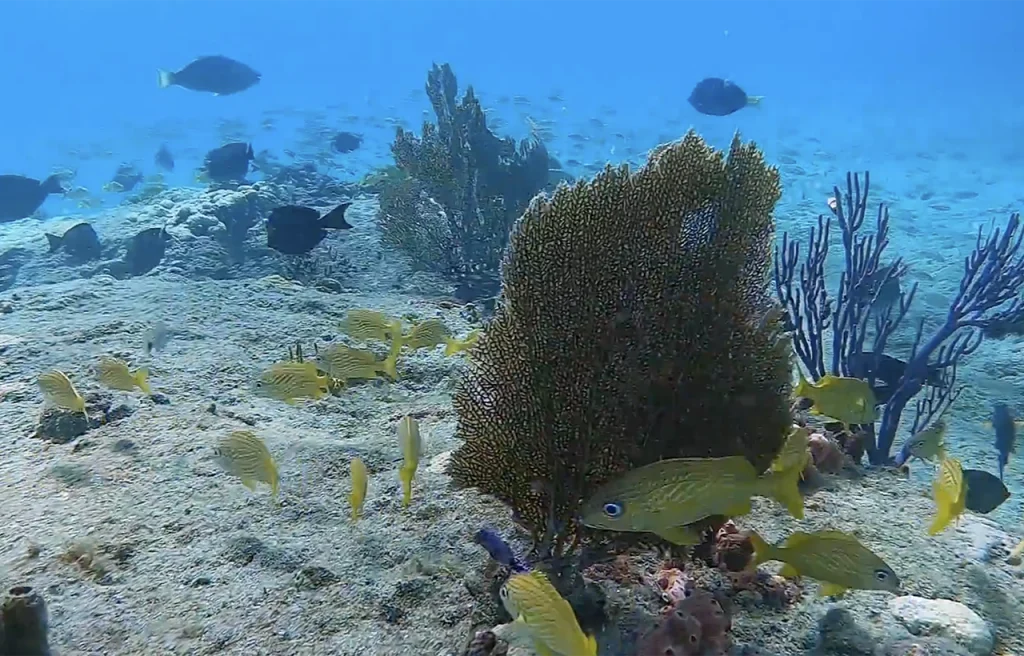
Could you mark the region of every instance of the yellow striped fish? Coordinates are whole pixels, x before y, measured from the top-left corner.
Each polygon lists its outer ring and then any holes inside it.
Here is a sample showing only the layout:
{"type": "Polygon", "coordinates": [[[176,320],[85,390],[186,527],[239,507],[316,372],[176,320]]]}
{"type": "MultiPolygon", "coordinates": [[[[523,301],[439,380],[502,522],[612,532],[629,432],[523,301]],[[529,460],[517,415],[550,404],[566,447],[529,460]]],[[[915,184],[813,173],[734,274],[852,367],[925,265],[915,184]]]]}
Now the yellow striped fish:
{"type": "Polygon", "coordinates": [[[351,461],[350,466],[351,482],[352,488],[349,497],[351,508],[351,518],[353,522],[357,521],[361,515],[368,488],[368,472],[366,466],[360,458],[356,457],[351,461]]]}
{"type": "Polygon", "coordinates": [[[293,405],[298,398],[309,398],[317,400],[329,394],[328,378],[320,373],[315,363],[307,362],[281,361],[272,365],[262,373],[256,384],[255,390],[257,394],[280,400],[293,405]]]}
{"type": "Polygon", "coordinates": [[[779,473],[797,469],[802,473],[811,461],[811,455],[809,449],[809,440],[810,432],[807,428],[793,425],[786,441],[771,464],[771,471],[779,473]]]}
{"type": "Polygon", "coordinates": [[[37,381],[46,402],[57,407],[82,413],[88,419],[84,398],[79,394],[66,374],[57,370],[53,370],[44,373],[39,376],[37,381]]]}
{"type": "Polygon", "coordinates": [[[256,491],[256,482],[262,482],[270,485],[272,497],[277,495],[279,484],[279,477],[276,462],[263,441],[252,433],[247,431],[236,431],[221,440],[214,450],[218,463],[229,473],[240,478],[242,483],[252,491],[256,491]]]}
{"type": "Polygon", "coordinates": [[[419,463],[419,459],[422,454],[422,441],[417,420],[410,415],[406,415],[399,423],[398,430],[399,442],[403,457],[403,464],[399,470],[399,476],[403,490],[403,506],[407,507],[411,504],[412,488],[412,482],[419,463]]]}
{"type": "Polygon", "coordinates": [[[583,632],[571,606],[558,592],[542,572],[533,570],[529,572],[512,574],[500,590],[499,595],[505,608],[516,621],[525,624],[534,642],[534,650],[539,654],[550,654],[558,656],[596,656],[598,648],[595,638],[583,632]]]}
{"type": "Polygon", "coordinates": [[[933,482],[933,497],[936,507],[936,514],[928,531],[931,536],[942,532],[948,525],[959,517],[965,511],[967,489],[964,480],[961,462],[955,458],[946,458],[941,461],[936,477],[933,482]]]}
{"type": "Polygon", "coordinates": [[[133,391],[137,386],[144,394],[151,395],[151,390],[147,382],[148,372],[145,368],[141,368],[134,372],[131,371],[127,363],[112,357],[102,357],[96,369],[98,380],[108,388],[125,391],[133,391]]]}
{"type": "MultiPolygon", "coordinates": [[[[395,333],[395,325],[387,315],[377,311],[366,309],[356,308],[348,311],[341,325],[342,331],[351,338],[358,340],[367,340],[371,339],[383,341],[390,341],[395,333]]],[[[401,323],[399,320],[398,327],[400,332],[401,323]]]]}
{"type": "Polygon", "coordinates": [[[372,351],[352,348],[341,344],[336,344],[318,353],[316,359],[316,364],[323,370],[329,373],[331,377],[345,381],[353,379],[375,379],[379,373],[383,373],[393,379],[397,379],[396,360],[391,356],[383,360],[377,360],[376,356],[372,351]]]}
{"type": "Polygon", "coordinates": [[[474,347],[478,343],[480,335],[480,330],[474,329],[464,338],[460,340],[452,338],[446,341],[445,354],[447,356],[455,355],[460,352],[467,351],[474,347]]]}

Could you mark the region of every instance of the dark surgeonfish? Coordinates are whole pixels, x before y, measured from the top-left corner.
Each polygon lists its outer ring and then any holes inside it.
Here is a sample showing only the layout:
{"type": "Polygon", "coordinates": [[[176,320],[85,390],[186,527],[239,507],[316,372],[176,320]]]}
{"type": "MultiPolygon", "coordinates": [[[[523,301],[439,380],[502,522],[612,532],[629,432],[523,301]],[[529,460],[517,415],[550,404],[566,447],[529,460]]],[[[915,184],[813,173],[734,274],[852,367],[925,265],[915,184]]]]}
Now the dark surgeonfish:
{"type": "Polygon", "coordinates": [[[103,187],[104,191],[116,193],[122,193],[130,191],[140,182],[144,179],[143,175],[135,165],[126,163],[119,166],[110,182],[106,183],[103,187]]]}
{"type": "Polygon", "coordinates": [[[344,154],[357,150],[361,145],[364,137],[351,132],[343,131],[335,134],[331,142],[331,146],[336,152],[344,154]]]}
{"type": "Polygon", "coordinates": [[[688,99],[689,103],[699,112],[706,115],[725,116],[736,112],[745,107],[753,105],[759,105],[763,97],[755,96],[749,96],[737,85],[721,78],[705,78],[696,84],[688,99]]]}
{"type": "Polygon", "coordinates": [[[1010,492],[999,478],[987,471],[971,469],[962,469],[964,484],[967,489],[965,507],[975,513],[986,514],[995,509],[1010,497],[1010,492]]]}
{"type": "Polygon", "coordinates": [[[45,233],[49,246],[49,252],[54,253],[62,249],[74,258],[83,261],[98,259],[102,253],[102,247],[97,234],[91,224],[83,222],[71,227],[60,236],[45,233]]]}
{"type": "Polygon", "coordinates": [[[995,433],[995,446],[998,456],[999,479],[1003,481],[1004,470],[1009,460],[1009,454],[1015,452],[1015,435],[1016,425],[1014,416],[1006,404],[1000,402],[993,405],[992,423],[995,433]]]}
{"type": "Polygon", "coordinates": [[[240,181],[245,179],[250,167],[250,163],[254,158],[254,152],[251,144],[242,142],[233,142],[207,152],[204,163],[204,171],[210,180],[218,182],[240,181]]]}
{"type": "Polygon", "coordinates": [[[30,216],[42,206],[48,195],[65,192],[58,175],[52,175],[42,181],[36,179],[18,175],[0,175],[0,223],[14,221],[30,216]]]}
{"type": "Polygon", "coordinates": [[[167,144],[162,144],[160,148],[157,152],[154,158],[154,162],[160,167],[168,171],[173,171],[175,163],[173,156],[166,145],[167,144]]]}
{"type": "MultiPolygon", "coordinates": [[[[888,355],[871,352],[850,355],[849,364],[849,376],[866,380],[874,377],[874,383],[872,387],[877,403],[881,405],[888,402],[903,376],[907,363],[902,360],[888,355]]],[[[939,386],[943,385],[942,376],[942,370],[934,365],[930,365],[924,384],[931,386],[939,386]]]]}
{"type": "Polygon", "coordinates": [[[128,272],[132,275],[138,276],[147,273],[158,266],[162,261],[166,251],[166,244],[170,240],[170,236],[162,226],[143,230],[135,235],[129,242],[123,259],[127,266],[128,272]]]}
{"type": "Polygon", "coordinates": [[[214,93],[216,95],[229,95],[243,91],[257,84],[261,78],[261,74],[245,64],[221,55],[199,57],[179,71],[173,72],[158,69],[160,89],[172,86],[180,86],[189,90],[214,93]]]}
{"type": "Polygon", "coordinates": [[[872,309],[881,311],[899,301],[902,290],[899,276],[889,277],[895,265],[888,265],[880,268],[861,282],[852,292],[860,305],[871,303],[872,309]]]}
{"type": "Polygon", "coordinates": [[[349,229],[353,227],[345,220],[345,212],[352,204],[347,202],[339,205],[322,217],[316,209],[299,206],[284,206],[273,209],[266,223],[268,247],[287,255],[300,255],[308,253],[320,243],[327,235],[327,229],[349,229]]]}

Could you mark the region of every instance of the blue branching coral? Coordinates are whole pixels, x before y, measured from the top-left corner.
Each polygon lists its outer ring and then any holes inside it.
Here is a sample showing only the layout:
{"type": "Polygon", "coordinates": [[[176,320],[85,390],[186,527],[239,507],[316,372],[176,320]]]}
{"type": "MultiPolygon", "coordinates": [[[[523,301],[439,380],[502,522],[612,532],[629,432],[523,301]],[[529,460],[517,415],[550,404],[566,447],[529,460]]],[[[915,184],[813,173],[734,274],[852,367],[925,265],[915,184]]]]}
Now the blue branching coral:
{"type": "MultiPolygon", "coordinates": [[[[784,233],[781,247],[776,252],[774,277],[776,296],[787,312],[795,352],[810,375],[817,379],[825,374],[866,377],[873,387],[877,362],[882,358],[889,340],[907,317],[917,290],[916,284],[889,304],[878,303],[880,292],[900,279],[907,267],[900,258],[883,265],[888,240],[889,214],[884,204],[879,207],[874,235],[860,234],[867,211],[869,176],[865,173],[863,188],[857,175],[847,174],[847,194],[834,187],[837,220],[842,234],[844,266],[834,298],[826,290],[825,267],[828,257],[831,220],[820,216],[807,241],[807,255],[801,260],[801,245],[784,233]],[[831,347],[827,359],[824,346],[830,335],[831,347]],[[870,335],[870,348],[864,348],[870,335]]],[[[900,378],[885,394],[885,405],[876,437],[873,425],[863,427],[869,438],[868,450],[871,463],[887,463],[903,410],[937,376],[938,382],[917,402],[912,431],[921,429],[953,402],[960,390],[956,384],[957,363],[979,347],[985,329],[998,318],[1024,313],[1024,305],[1018,295],[1024,283],[1024,257],[1019,215],[1013,214],[1003,229],[994,229],[986,238],[979,228],[974,252],[966,259],[960,289],[949,310],[945,321],[927,340],[924,335],[924,320],[919,321],[910,356],[900,378]]]]}

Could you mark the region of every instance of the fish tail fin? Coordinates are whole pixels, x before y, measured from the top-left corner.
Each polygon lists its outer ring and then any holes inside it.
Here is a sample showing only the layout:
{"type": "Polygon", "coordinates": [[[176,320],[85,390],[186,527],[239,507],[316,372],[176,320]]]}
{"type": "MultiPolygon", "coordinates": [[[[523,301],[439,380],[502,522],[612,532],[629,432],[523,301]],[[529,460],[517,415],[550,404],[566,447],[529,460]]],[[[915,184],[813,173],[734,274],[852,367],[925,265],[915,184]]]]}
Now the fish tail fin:
{"type": "Polygon", "coordinates": [[[780,472],[768,474],[770,485],[770,496],[783,505],[794,518],[801,520],[804,516],[804,509],[803,498],[799,490],[799,485],[803,472],[803,468],[797,466],[780,472]]]}
{"type": "Polygon", "coordinates": [[[148,370],[144,368],[140,368],[135,372],[134,377],[135,384],[140,388],[140,390],[148,396],[152,394],[151,388],[148,383],[148,370]]]}
{"type": "Polygon", "coordinates": [[[445,345],[444,356],[451,356],[461,351],[462,349],[462,345],[457,339],[451,338],[446,338],[445,345]]]}
{"type": "Polygon", "coordinates": [[[936,488],[934,499],[936,507],[936,513],[928,530],[928,535],[936,535],[945,530],[954,518],[953,503],[946,494],[942,493],[936,488]]]}
{"type": "Polygon", "coordinates": [[[764,97],[762,96],[747,96],[747,105],[760,108],[762,106],[761,104],[764,97]]]}
{"type": "Polygon", "coordinates": [[[387,376],[393,380],[398,380],[399,377],[397,373],[397,354],[392,351],[381,363],[381,369],[387,376]]]}
{"type": "Polygon", "coordinates": [[[598,647],[597,642],[594,636],[587,634],[585,636],[585,652],[586,656],[596,656],[598,652],[598,647]]]}
{"type": "Polygon", "coordinates": [[[749,537],[753,550],[753,554],[751,559],[750,568],[753,569],[764,563],[774,559],[774,554],[775,548],[764,540],[756,531],[750,530],[749,537]]]}
{"type": "Polygon", "coordinates": [[[174,74],[171,72],[162,69],[158,69],[158,80],[159,88],[163,89],[173,85],[174,83],[174,74]]]}
{"type": "Polygon", "coordinates": [[[63,242],[62,236],[61,237],[47,233],[44,233],[48,241],[49,249],[49,253],[53,253],[57,251],[61,246],[63,242]]]}
{"type": "Polygon", "coordinates": [[[347,222],[345,218],[345,214],[347,210],[353,203],[347,202],[341,204],[322,217],[321,224],[322,228],[337,229],[351,229],[352,225],[347,222]]]}

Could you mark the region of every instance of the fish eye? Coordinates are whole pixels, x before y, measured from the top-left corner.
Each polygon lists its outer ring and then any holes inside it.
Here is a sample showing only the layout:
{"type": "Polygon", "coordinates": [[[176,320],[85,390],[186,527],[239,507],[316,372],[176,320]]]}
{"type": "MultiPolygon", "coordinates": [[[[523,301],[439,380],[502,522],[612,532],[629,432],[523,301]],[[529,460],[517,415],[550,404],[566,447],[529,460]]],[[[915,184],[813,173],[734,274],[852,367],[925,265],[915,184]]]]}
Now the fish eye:
{"type": "Polygon", "coordinates": [[[623,507],[621,504],[614,502],[609,502],[604,504],[603,511],[607,516],[614,519],[620,517],[623,513],[623,507]]]}
{"type": "Polygon", "coordinates": [[[889,573],[885,570],[875,570],[875,576],[877,581],[883,582],[889,580],[889,573]]]}

